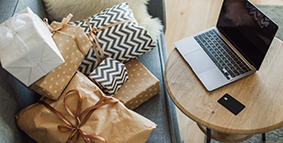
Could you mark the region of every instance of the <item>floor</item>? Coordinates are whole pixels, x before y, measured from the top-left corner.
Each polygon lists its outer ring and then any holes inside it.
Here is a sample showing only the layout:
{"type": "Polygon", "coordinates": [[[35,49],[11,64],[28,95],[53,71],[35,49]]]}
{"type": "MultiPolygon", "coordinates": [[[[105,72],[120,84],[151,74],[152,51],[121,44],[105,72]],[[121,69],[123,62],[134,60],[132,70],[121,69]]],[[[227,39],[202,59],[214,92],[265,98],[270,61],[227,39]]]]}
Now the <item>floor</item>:
{"type": "MultiPolygon", "coordinates": [[[[167,48],[168,56],[174,48],[173,43],[176,41],[191,35],[195,33],[214,26],[216,22],[221,6],[222,0],[177,0],[179,1],[171,0],[165,0],[166,10],[166,31],[165,36],[167,48]]],[[[205,135],[199,130],[196,124],[185,115],[181,111],[177,109],[177,112],[182,143],[200,143],[204,142],[205,135]]],[[[283,5],[283,0],[250,0],[253,4],[260,5],[283,5]]]]}

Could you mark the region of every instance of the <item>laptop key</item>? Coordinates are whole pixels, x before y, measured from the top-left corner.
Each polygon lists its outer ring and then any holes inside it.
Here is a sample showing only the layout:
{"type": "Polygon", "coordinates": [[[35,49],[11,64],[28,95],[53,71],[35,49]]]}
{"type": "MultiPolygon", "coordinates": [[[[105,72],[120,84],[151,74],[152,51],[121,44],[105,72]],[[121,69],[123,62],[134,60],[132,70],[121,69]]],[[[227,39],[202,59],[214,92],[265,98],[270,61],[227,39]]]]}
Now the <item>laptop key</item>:
{"type": "Polygon", "coordinates": [[[228,72],[231,76],[232,77],[234,78],[236,76],[230,69],[228,72]]]}
{"type": "Polygon", "coordinates": [[[196,36],[194,38],[215,64],[228,80],[237,76],[243,73],[250,71],[250,70],[246,65],[228,46],[216,33],[215,30],[211,30],[206,33],[196,36]]]}

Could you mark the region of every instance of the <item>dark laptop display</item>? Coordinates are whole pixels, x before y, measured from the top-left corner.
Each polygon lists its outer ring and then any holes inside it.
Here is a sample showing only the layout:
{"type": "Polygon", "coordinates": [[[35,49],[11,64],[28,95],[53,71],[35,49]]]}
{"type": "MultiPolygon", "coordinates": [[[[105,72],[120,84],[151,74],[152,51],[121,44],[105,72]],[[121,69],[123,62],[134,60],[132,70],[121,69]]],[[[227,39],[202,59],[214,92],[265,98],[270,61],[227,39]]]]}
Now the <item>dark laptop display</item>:
{"type": "Polygon", "coordinates": [[[256,69],[258,70],[275,35],[278,27],[272,20],[267,17],[259,10],[252,4],[248,1],[244,0],[224,0],[224,2],[220,14],[217,25],[218,30],[226,37],[249,62],[253,64],[256,69]]]}

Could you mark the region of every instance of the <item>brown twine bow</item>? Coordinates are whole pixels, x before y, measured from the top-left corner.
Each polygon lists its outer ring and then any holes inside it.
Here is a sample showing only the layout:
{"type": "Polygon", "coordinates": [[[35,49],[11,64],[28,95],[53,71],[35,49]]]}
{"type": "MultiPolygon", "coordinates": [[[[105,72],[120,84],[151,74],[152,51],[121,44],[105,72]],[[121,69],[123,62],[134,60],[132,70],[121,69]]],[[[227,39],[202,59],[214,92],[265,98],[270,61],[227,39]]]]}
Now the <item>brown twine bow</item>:
{"type": "Polygon", "coordinates": [[[58,111],[45,102],[41,100],[40,99],[39,103],[44,105],[45,107],[49,109],[63,121],[68,125],[58,125],[59,132],[60,131],[64,133],[67,132],[71,132],[71,133],[66,142],[66,143],[70,143],[73,139],[73,137],[77,135],[76,139],[73,141],[76,142],[80,136],[83,137],[84,141],[87,143],[92,143],[94,142],[90,139],[96,139],[101,141],[108,142],[103,137],[92,135],[88,135],[83,131],[79,128],[83,125],[84,125],[91,115],[96,109],[100,107],[108,104],[120,102],[119,101],[118,99],[104,100],[108,97],[104,95],[100,98],[100,99],[95,105],[90,107],[86,109],[82,112],[80,113],[82,101],[82,97],[79,92],[78,90],[71,90],[67,92],[64,98],[64,104],[65,108],[70,115],[74,118],[76,119],[76,125],[74,125],[65,117],[58,111]],[[74,113],[68,108],[66,100],[71,94],[72,93],[78,93],[74,95],[77,95],[79,98],[79,100],[78,100],[76,112],[74,113]],[[86,116],[81,120],[83,114],[85,114],[86,112],[86,116]]]}
{"type": "Polygon", "coordinates": [[[132,22],[132,20],[129,20],[121,21],[107,25],[98,29],[97,29],[93,27],[92,29],[88,19],[86,19],[87,24],[90,30],[90,31],[87,35],[90,41],[92,42],[94,50],[96,56],[99,64],[100,63],[105,59],[105,56],[101,47],[99,43],[96,35],[97,33],[98,32],[104,29],[118,25],[123,23],[132,22]],[[98,55],[98,51],[100,52],[102,57],[100,59],[99,53],[98,55]],[[95,44],[97,48],[97,49],[94,48],[95,44]]]}
{"type": "MultiPolygon", "coordinates": [[[[52,34],[53,36],[51,37],[53,37],[55,33],[59,33],[70,37],[74,40],[77,45],[77,46],[82,54],[83,54],[85,57],[86,53],[80,44],[79,41],[75,35],[73,34],[61,31],[59,30],[61,30],[67,26],[67,24],[73,16],[74,15],[70,14],[65,18],[63,18],[63,19],[59,25],[56,29],[52,28],[48,23],[48,19],[46,18],[43,19],[44,22],[47,26],[49,30],[52,34]]],[[[78,30],[81,27],[77,27],[78,30]]]]}

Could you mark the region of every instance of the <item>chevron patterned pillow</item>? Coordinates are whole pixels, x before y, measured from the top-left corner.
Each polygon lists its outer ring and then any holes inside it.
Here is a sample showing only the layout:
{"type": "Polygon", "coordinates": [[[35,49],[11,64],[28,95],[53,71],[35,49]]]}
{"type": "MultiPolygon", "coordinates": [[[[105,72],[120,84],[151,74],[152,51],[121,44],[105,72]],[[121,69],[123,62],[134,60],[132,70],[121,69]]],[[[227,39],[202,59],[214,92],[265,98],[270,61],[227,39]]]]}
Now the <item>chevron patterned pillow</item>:
{"type": "MultiPolygon", "coordinates": [[[[94,28],[94,32],[93,32],[96,36],[105,56],[110,57],[123,63],[131,59],[148,52],[152,50],[156,46],[153,39],[145,28],[138,24],[132,12],[127,3],[121,3],[121,4],[114,6],[99,13],[90,17],[89,20],[90,25],[94,28]]],[[[99,64],[93,47],[88,53],[83,61],[80,66],[78,70],[88,76],[99,64]]],[[[83,21],[70,22],[71,25],[80,26],[84,29],[87,34],[91,31],[87,23],[84,19],[83,21]]]]}

